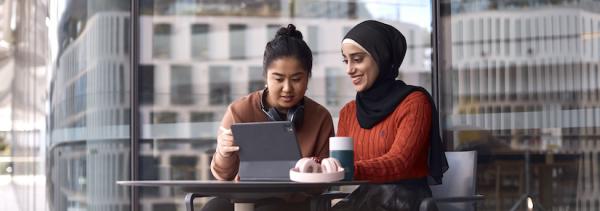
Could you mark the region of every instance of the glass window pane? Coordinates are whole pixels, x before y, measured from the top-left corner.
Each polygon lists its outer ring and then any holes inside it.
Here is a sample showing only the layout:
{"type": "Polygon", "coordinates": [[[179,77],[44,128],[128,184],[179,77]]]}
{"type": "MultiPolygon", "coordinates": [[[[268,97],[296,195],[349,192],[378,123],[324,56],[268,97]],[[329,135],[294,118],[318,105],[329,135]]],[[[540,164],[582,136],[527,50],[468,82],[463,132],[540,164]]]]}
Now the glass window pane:
{"type": "MultiPolygon", "coordinates": [[[[390,1],[282,1],[276,0],[256,1],[140,0],[140,82],[138,86],[142,92],[140,109],[141,136],[139,152],[140,156],[140,173],[149,174],[148,179],[209,180],[214,179],[210,171],[210,165],[216,142],[216,132],[228,105],[233,101],[265,87],[263,72],[263,55],[266,43],[273,38],[280,27],[294,24],[313,52],[313,69],[306,95],[328,109],[336,125],[340,108],[355,98],[356,93],[341,61],[340,44],[342,38],[352,27],[363,20],[376,19],[398,28],[407,38],[410,49],[399,71],[399,78],[410,84],[422,86],[430,90],[432,86],[431,63],[431,2],[419,0],[407,7],[405,3],[390,1]]],[[[148,203],[141,206],[141,210],[166,209],[183,210],[181,199],[184,193],[178,189],[164,188],[142,188],[141,200],[148,203]]],[[[199,205],[205,203],[207,199],[197,199],[199,205]]]]}
{"type": "Polygon", "coordinates": [[[249,74],[248,89],[248,93],[264,89],[265,87],[265,82],[263,78],[263,69],[262,67],[252,66],[254,67],[249,67],[249,74]]]}
{"type": "Polygon", "coordinates": [[[241,59],[245,59],[246,53],[246,25],[238,24],[231,24],[233,25],[229,25],[229,43],[230,59],[235,60],[241,59]]]}
{"type": "Polygon", "coordinates": [[[171,104],[192,104],[194,100],[192,92],[192,73],[191,66],[176,65],[171,67],[171,79],[170,83],[171,85],[170,90],[171,104]]]}
{"type": "Polygon", "coordinates": [[[171,42],[172,26],[169,24],[156,24],[154,25],[153,42],[153,48],[152,50],[154,59],[155,58],[170,58],[171,56],[171,46],[172,46],[171,42]]]}
{"type": "MultiPolygon", "coordinates": [[[[19,143],[15,149],[17,160],[31,160],[24,163],[16,163],[14,167],[25,180],[32,180],[22,187],[16,186],[21,206],[17,209],[5,209],[26,211],[41,210],[97,210],[124,211],[132,209],[129,188],[117,185],[117,180],[131,180],[130,113],[131,82],[130,73],[130,2],[114,0],[100,1],[35,1],[19,1],[16,17],[21,21],[18,25],[19,36],[15,51],[21,58],[15,60],[15,93],[21,93],[12,97],[15,110],[14,125],[26,126],[12,140],[19,143]],[[25,154],[34,155],[36,159],[23,159],[25,154]],[[20,117],[26,117],[24,122],[20,117]]],[[[142,76],[139,81],[154,82],[153,66],[141,66],[142,76]]],[[[153,97],[146,94],[154,88],[150,86],[141,86],[140,102],[153,103],[153,97]]]]}
{"type": "Polygon", "coordinates": [[[442,9],[440,19],[440,45],[439,58],[446,58],[438,69],[440,87],[449,87],[440,91],[440,103],[444,139],[453,151],[474,150],[478,152],[477,192],[493,198],[477,205],[479,210],[526,209],[527,204],[518,201],[521,196],[533,195],[534,207],[543,207],[548,210],[600,209],[595,203],[594,186],[600,176],[596,170],[598,143],[597,136],[600,105],[597,98],[599,92],[596,71],[598,57],[591,52],[595,45],[591,43],[595,39],[588,35],[589,31],[598,20],[600,11],[588,8],[600,6],[598,2],[584,2],[568,3],[564,1],[452,1],[439,3],[442,9]],[[460,31],[464,26],[469,33],[464,36],[446,36],[452,32],[460,31]],[[476,49],[472,55],[468,50],[464,58],[460,53],[462,48],[476,49]],[[495,43],[480,40],[496,39],[495,43]]]}
{"type": "Polygon", "coordinates": [[[192,58],[196,59],[205,60],[209,58],[209,25],[207,24],[194,24],[190,27],[192,27],[191,44],[192,44],[191,51],[192,58]]]}
{"type": "Polygon", "coordinates": [[[230,76],[231,78],[230,68],[226,66],[211,66],[210,69],[209,78],[211,79],[210,88],[210,105],[227,105],[231,100],[231,87],[230,76]]]}
{"type": "Polygon", "coordinates": [[[281,27],[283,27],[283,25],[272,24],[268,24],[267,26],[267,30],[266,35],[267,40],[270,40],[274,38],[277,32],[280,28],[281,27]]]}
{"type": "Polygon", "coordinates": [[[155,79],[154,74],[155,74],[154,67],[153,65],[140,65],[139,68],[139,88],[140,98],[139,100],[140,104],[153,104],[154,102],[154,84],[155,79]]]}
{"type": "Polygon", "coordinates": [[[319,49],[319,30],[318,26],[311,25],[307,27],[306,37],[307,37],[305,41],[306,41],[311,50],[313,54],[314,55],[318,55],[319,49]]]}

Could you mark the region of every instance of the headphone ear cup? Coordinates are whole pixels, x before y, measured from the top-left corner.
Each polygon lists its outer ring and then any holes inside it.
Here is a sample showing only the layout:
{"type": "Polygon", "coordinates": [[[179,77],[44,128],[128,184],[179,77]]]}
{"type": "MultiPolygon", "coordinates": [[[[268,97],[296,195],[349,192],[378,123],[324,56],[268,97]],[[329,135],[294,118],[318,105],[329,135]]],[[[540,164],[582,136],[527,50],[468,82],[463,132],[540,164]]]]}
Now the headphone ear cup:
{"type": "Polygon", "coordinates": [[[317,173],[321,171],[321,167],[316,161],[311,158],[302,158],[296,163],[295,168],[297,168],[299,172],[304,173],[317,173]]]}
{"type": "Polygon", "coordinates": [[[275,108],[269,108],[267,112],[267,116],[273,121],[282,121],[282,118],[281,117],[275,108]]]}
{"type": "Polygon", "coordinates": [[[331,173],[338,172],[341,165],[340,164],[336,159],[332,158],[326,158],[321,161],[321,163],[322,171],[325,173],[331,173]]]}
{"type": "Polygon", "coordinates": [[[263,91],[262,95],[261,93],[261,98],[260,105],[261,109],[265,114],[270,121],[282,121],[282,119],[281,117],[275,108],[268,108],[268,109],[265,107],[266,103],[266,94],[268,90],[266,87],[263,91]]]}
{"type": "Polygon", "coordinates": [[[304,106],[305,105],[301,104],[297,106],[289,110],[288,109],[287,120],[293,123],[296,128],[297,128],[301,125],[303,121],[304,106]]]}

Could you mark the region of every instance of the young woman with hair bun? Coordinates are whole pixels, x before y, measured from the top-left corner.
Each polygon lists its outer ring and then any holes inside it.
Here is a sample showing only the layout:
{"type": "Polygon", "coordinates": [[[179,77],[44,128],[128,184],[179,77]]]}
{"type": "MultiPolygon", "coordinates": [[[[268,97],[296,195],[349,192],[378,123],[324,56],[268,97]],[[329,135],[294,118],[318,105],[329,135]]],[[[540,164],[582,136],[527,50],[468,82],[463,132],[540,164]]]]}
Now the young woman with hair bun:
{"type": "MultiPolygon", "coordinates": [[[[286,27],[280,28],[274,38],[266,44],[263,60],[263,76],[266,82],[265,89],[255,92],[236,100],[229,105],[221,122],[217,140],[217,147],[211,163],[211,173],[219,180],[239,180],[238,172],[240,160],[238,155],[239,147],[235,143],[230,127],[235,123],[274,121],[292,121],[294,125],[301,152],[302,157],[318,157],[323,158],[328,157],[329,149],[328,138],[334,135],[334,128],[332,118],[327,109],[305,95],[312,69],[312,52],[304,40],[301,32],[297,30],[294,25],[290,24],[286,27]]],[[[308,210],[310,205],[307,197],[299,196],[290,196],[279,199],[268,200],[262,203],[255,204],[255,209],[259,211],[276,210],[308,210]]],[[[216,198],[207,203],[203,209],[212,211],[227,210],[233,210],[233,206],[228,199],[216,198]]]]}

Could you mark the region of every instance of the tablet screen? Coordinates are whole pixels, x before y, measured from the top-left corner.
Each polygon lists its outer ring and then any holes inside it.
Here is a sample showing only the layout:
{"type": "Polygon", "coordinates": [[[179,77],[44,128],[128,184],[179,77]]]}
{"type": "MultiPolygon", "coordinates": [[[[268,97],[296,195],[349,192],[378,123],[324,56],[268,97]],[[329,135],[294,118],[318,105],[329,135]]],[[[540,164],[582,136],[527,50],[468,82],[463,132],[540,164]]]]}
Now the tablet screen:
{"type": "Polygon", "coordinates": [[[301,155],[299,147],[292,122],[286,121],[273,121],[271,122],[263,122],[239,123],[233,124],[231,128],[236,144],[240,147],[239,154],[241,161],[274,161],[291,160],[296,161],[300,159],[301,155]]]}

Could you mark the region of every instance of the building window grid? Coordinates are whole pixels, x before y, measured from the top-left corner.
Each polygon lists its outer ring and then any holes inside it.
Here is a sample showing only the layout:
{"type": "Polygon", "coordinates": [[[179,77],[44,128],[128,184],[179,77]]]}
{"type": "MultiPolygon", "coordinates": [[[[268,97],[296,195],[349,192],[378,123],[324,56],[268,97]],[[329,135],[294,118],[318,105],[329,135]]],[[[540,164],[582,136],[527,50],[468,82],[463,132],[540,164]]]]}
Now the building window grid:
{"type": "MultiPolygon", "coordinates": [[[[543,39],[547,42],[556,42],[556,40],[555,39],[551,39],[547,37],[544,37],[543,39]]],[[[509,48],[507,46],[507,52],[509,52],[509,48]]],[[[506,39],[509,39],[509,36],[507,36],[506,39]]],[[[547,45],[539,45],[542,46],[549,46],[547,45]]],[[[73,70],[78,70],[75,68],[73,68],[73,70]]],[[[540,39],[542,39],[541,37],[537,37],[540,39]]],[[[599,22],[599,26],[600,28],[600,24],[599,22]]],[[[463,46],[467,46],[465,45],[463,44],[463,46]]],[[[507,43],[509,43],[508,40],[507,43]]],[[[539,31],[538,34],[539,36],[539,31]]],[[[465,43],[467,42],[462,42],[465,43]]],[[[469,79],[464,79],[467,80],[469,79]]],[[[527,28],[529,28],[528,26],[527,28]]],[[[576,38],[575,40],[577,40],[576,38]]],[[[568,46],[570,46],[569,44],[568,46]]],[[[555,49],[557,49],[556,47],[555,49]]],[[[527,84],[529,84],[528,82],[527,84]]]]}

